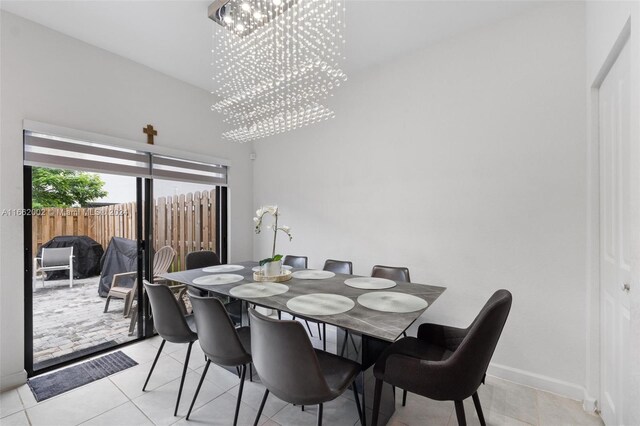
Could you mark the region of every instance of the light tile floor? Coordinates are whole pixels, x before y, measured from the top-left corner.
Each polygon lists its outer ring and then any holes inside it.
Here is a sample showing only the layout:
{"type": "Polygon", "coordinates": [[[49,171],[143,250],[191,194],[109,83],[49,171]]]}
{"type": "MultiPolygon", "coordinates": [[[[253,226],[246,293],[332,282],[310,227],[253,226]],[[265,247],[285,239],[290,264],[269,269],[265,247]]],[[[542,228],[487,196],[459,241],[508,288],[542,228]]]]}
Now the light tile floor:
{"type": "MultiPolygon", "coordinates": [[[[140,390],[161,339],[156,337],[120,349],[138,362],[137,366],[37,404],[27,384],[0,394],[0,425],[38,425],[51,426],[74,425],[103,425],[116,426],[139,425],[228,425],[232,422],[238,388],[238,377],[232,373],[212,364],[189,422],[184,419],[204,364],[203,354],[198,345],[194,347],[178,416],[172,416],[186,349],[186,345],[167,344],[145,393],[140,390]]],[[[487,384],[481,387],[479,392],[487,423],[493,425],[602,425],[600,418],[584,412],[579,402],[488,376],[487,384]]],[[[453,403],[435,401],[409,394],[407,406],[402,408],[399,403],[389,425],[423,425],[452,426],[457,424],[453,403]]],[[[315,425],[316,407],[307,407],[305,411],[284,402],[271,395],[261,417],[262,426],[285,425],[315,425]]],[[[352,396],[350,392],[324,406],[324,425],[359,425],[352,396]]],[[[264,390],[262,384],[246,382],[238,425],[252,425],[264,390]]],[[[468,424],[479,425],[471,399],[465,402],[468,424]]],[[[328,329],[330,347],[335,347],[335,331],[328,329]]],[[[315,346],[319,345],[319,340],[313,339],[315,346]]]]}

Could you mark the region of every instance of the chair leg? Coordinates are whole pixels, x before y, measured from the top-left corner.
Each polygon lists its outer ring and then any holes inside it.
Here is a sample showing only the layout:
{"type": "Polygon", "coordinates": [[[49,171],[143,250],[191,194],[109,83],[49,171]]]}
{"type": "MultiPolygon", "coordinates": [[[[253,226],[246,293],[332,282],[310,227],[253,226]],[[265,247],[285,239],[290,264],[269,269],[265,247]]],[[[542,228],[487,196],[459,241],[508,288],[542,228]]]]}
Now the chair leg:
{"type": "Polygon", "coordinates": [[[109,305],[111,298],[111,296],[107,296],[107,297],[104,310],[103,313],[106,313],[108,310],[109,305]]]}
{"type": "Polygon", "coordinates": [[[365,422],[364,420],[361,406],[359,396],[357,389],[355,379],[352,384],[352,387],[356,404],[356,406],[361,426],[365,426],[365,422]]]}
{"type": "Polygon", "coordinates": [[[131,298],[131,293],[130,293],[126,295],[123,302],[124,304],[123,313],[123,317],[128,317],[129,313],[129,302],[131,298]]]}
{"type": "Polygon", "coordinates": [[[131,317],[128,336],[133,336],[134,332],[137,322],[138,316],[138,312],[137,305],[132,308],[131,313],[131,317]]]}
{"type": "Polygon", "coordinates": [[[476,411],[478,415],[481,426],[486,426],[486,423],[484,418],[482,409],[481,405],[477,391],[472,396],[476,411]]]}
{"type": "Polygon", "coordinates": [[[142,391],[145,391],[147,385],[154,369],[161,353],[165,343],[167,341],[163,339],[157,353],[153,363],[149,372],[146,380],[143,386],[142,391]]]}
{"type": "Polygon", "coordinates": [[[318,331],[319,339],[322,340],[323,340],[324,333],[321,333],[320,326],[320,324],[318,323],[316,323],[318,331]]]}
{"type": "Polygon", "coordinates": [[[406,406],[407,395],[407,391],[405,390],[403,390],[402,405],[403,407],[406,406]]]}
{"type": "Polygon", "coordinates": [[[254,426],[257,426],[259,422],[259,417],[260,419],[265,404],[269,394],[269,390],[265,388],[265,390],[259,409],[254,422],[254,426]]]}
{"type": "Polygon", "coordinates": [[[383,381],[376,378],[375,384],[374,395],[374,403],[373,408],[372,421],[371,426],[377,426],[378,417],[379,413],[381,397],[383,381]]]}
{"type": "Polygon", "coordinates": [[[317,425],[317,426],[321,426],[322,424],[323,409],[323,405],[322,403],[318,406],[317,425]]]}
{"type": "Polygon", "coordinates": [[[456,414],[459,426],[466,426],[466,421],[464,409],[463,401],[455,401],[455,406],[456,414]]]}
{"type": "Polygon", "coordinates": [[[277,310],[277,315],[279,320],[281,320],[281,311],[279,310],[277,310]]]}
{"type": "Polygon", "coordinates": [[[253,374],[252,363],[249,363],[249,370],[250,382],[254,381],[253,380],[253,374]]]}
{"type": "MultiPolygon", "coordinates": [[[[123,316],[127,317],[131,314],[131,310],[133,306],[133,303],[136,298],[137,292],[134,287],[134,290],[130,292],[128,296],[129,296],[128,299],[125,299],[125,315],[123,316]]],[[[133,286],[137,285],[135,282],[133,286]]]]}
{"type": "Polygon", "coordinates": [[[189,418],[195,403],[200,390],[204,380],[209,368],[211,361],[207,360],[205,367],[202,373],[201,378],[198,385],[194,395],[193,399],[186,416],[186,420],[189,420],[189,418]]]}
{"type": "Polygon", "coordinates": [[[240,380],[240,384],[238,392],[237,400],[234,418],[233,426],[236,426],[240,407],[243,389],[245,379],[246,375],[247,367],[246,365],[242,365],[242,371],[240,380]]]}
{"type": "Polygon", "coordinates": [[[181,396],[186,375],[188,369],[188,365],[192,346],[194,342],[190,342],[188,346],[187,353],[185,359],[182,376],[179,389],[174,412],[174,416],[177,416],[177,413],[180,401],[181,396]]]}

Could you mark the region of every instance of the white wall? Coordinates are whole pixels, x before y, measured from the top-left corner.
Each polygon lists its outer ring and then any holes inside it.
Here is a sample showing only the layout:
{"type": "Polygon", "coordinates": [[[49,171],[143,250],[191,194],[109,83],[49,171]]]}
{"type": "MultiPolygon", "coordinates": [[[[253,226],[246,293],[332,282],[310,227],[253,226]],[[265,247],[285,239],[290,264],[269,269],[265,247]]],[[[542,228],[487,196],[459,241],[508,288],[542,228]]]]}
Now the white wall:
{"type": "MultiPolygon", "coordinates": [[[[586,48],[587,70],[586,91],[588,95],[589,139],[589,156],[588,187],[591,195],[588,206],[590,214],[588,228],[591,251],[589,258],[592,265],[588,289],[588,329],[587,387],[589,394],[599,397],[599,377],[600,355],[599,326],[599,254],[598,249],[599,239],[599,191],[598,148],[597,109],[593,107],[597,100],[595,86],[599,75],[608,69],[607,59],[628,21],[631,25],[630,37],[628,42],[631,50],[632,72],[632,110],[630,116],[636,121],[631,130],[633,153],[638,163],[640,155],[640,93],[640,3],[636,1],[591,1],[586,3],[586,48]]],[[[632,290],[629,294],[631,312],[631,338],[628,344],[629,371],[626,371],[623,395],[624,424],[640,424],[640,356],[640,291],[640,282],[637,278],[640,274],[640,259],[636,258],[632,265],[632,290]]],[[[637,207],[640,202],[639,183],[640,172],[633,170],[635,181],[631,183],[632,193],[632,201],[637,207]]],[[[640,253],[640,234],[634,233],[630,237],[636,254],[640,253]]]]}
{"type": "MultiPolygon", "coordinates": [[[[294,242],[279,242],[278,252],[309,255],[311,267],[320,268],[326,258],[353,260],[356,274],[368,275],[373,264],[408,265],[413,281],[447,286],[447,292],[426,312],[424,320],[461,325],[468,324],[495,289],[508,288],[514,295],[513,309],[493,361],[491,373],[582,400],[585,380],[586,206],[586,124],[584,4],[569,2],[546,5],[520,16],[434,45],[414,54],[350,78],[333,99],[337,119],[255,143],[254,204],[279,203],[284,214],[281,221],[293,227],[294,242]]],[[[269,254],[268,237],[257,235],[254,244],[255,259],[269,254]]]]}
{"type": "MultiPolygon", "coordinates": [[[[220,118],[209,110],[211,102],[209,93],[135,63],[2,11],[1,32],[1,88],[0,203],[2,208],[21,208],[23,204],[22,165],[22,119],[28,119],[143,142],[147,137],[140,132],[147,123],[152,123],[158,130],[156,145],[229,159],[231,163],[230,174],[230,254],[232,260],[252,258],[252,167],[249,159],[250,145],[241,146],[220,140],[220,118]]],[[[23,362],[23,220],[17,217],[2,217],[0,224],[0,354],[0,387],[6,388],[24,381],[23,362]]]]}

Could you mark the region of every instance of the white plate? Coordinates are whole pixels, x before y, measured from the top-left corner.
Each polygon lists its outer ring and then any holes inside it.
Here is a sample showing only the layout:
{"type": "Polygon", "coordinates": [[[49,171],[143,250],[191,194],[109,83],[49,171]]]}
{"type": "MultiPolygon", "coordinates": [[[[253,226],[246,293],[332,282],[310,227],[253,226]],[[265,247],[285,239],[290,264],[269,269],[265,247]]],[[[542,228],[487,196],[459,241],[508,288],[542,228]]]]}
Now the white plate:
{"type": "MultiPolygon", "coordinates": [[[[262,270],[263,268],[259,266],[256,266],[252,268],[253,273],[254,272],[258,272],[262,270]]],[[[287,270],[291,270],[292,268],[291,266],[287,265],[282,265],[282,269],[287,270]]]]}
{"type": "Polygon", "coordinates": [[[386,289],[391,288],[396,286],[396,282],[388,279],[383,278],[367,277],[360,277],[356,278],[351,278],[347,279],[344,283],[348,286],[360,289],[369,289],[373,290],[380,289],[386,289]]]}
{"type": "Polygon", "coordinates": [[[335,276],[335,273],[329,271],[319,270],[300,270],[302,271],[297,271],[293,273],[293,278],[300,279],[305,279],[318,280],[331,278],[335,276]]]}
{"type": "Polygon", "coordinates": [[[383,312],[404,313],[412,312],[424,309],[428,306],[427,301],[419,297],[412,295],[397,292],[381,291],[376,292],[371,292],[360,295],[357,299],[358,303],[363,306],[370,309],[383,312]]]}
{"type": "Polygon", "coordinates": [[[243,276],[235,274],[217,274],[213,275],[207,275],[199,277],[193,280],[193,284],[208,285],[222,285],[229,284],[241,281],[245,279],[243,276]]]}
{"type": "Polygon", "coordinates": [[[325,315],[333,315],[346,312],[352,309],[355,305],[354,301],[344,296],[333,294],[318,293],[314,294],[310,294],[294,297],[287,302],[287,307],[291,310],[299,314],[320,316],[325,315]]]}
{"type": "Polygon", "coordinates": [[[250,283],[236,286],[229,291],[230,295],[239,298],[259,298],[272,296],[285,293],[289,290],[289,286],[279,283],[250,283]]]}
{"type": "Polygon", "coordinates": [[[244,266],[238,265],[218,265],[214,266],[203,268],[203,272],[216,273],[231,272],[238,271],[244,269],[244,266]]]}

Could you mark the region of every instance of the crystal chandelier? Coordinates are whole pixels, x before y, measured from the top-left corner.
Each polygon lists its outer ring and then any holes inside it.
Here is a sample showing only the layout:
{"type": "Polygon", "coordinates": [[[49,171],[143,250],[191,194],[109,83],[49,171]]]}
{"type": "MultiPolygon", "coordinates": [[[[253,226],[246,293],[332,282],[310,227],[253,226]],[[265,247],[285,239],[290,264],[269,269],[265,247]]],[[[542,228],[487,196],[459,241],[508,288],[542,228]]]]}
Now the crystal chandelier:
{"type": "Polygon", "coordinates": [[[215,87],[213,93],[220,98],[211,108],[226,115],[224,121],[234,128],[223,133],[224,138],[240,142],[247,142],[298,128],[334,117],[334,112],[322,104],[347,77],[340,67],[343,58],[344,38],[344,0],[217,0],[209,6],[209,17],[215,21],[212,47],[215,87]]]}

